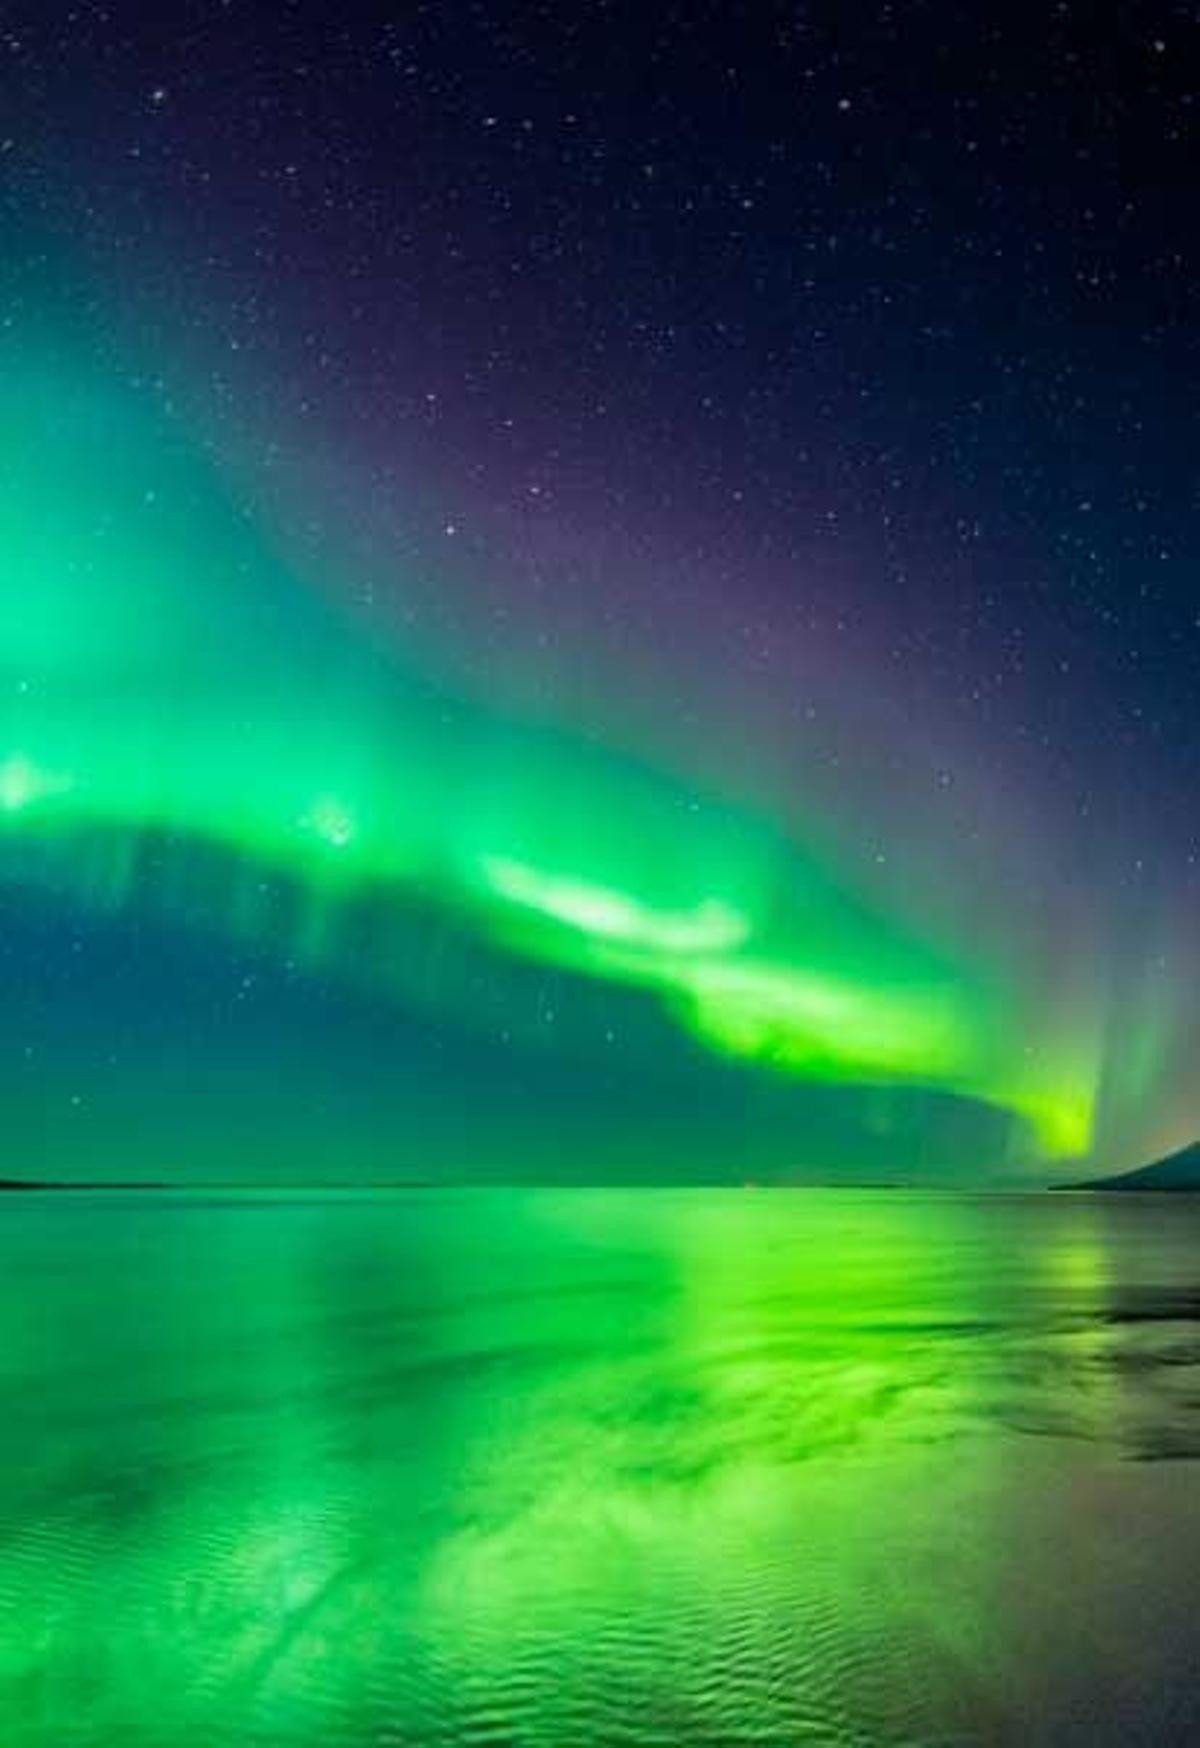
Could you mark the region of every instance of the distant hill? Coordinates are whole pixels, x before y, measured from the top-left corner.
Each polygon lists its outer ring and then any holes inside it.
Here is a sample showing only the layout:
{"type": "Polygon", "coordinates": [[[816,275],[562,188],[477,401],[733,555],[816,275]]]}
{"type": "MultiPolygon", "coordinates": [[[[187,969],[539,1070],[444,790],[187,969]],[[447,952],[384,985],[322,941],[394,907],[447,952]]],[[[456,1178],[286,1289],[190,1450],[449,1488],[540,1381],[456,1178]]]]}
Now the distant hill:
{"type": "Polygon", "coordinates": [[[1101,1191],[1200,1191],[1200,1140],[1149,1164],[1111,1177],[1091,1180],[1071,1186],[1101,1191]]]}
{"type": "Polygon", "coordinates": [[[164,1189],[169,1185],[157,1182],[115,1181],[91,1182],[86,1180],[74,1181],[0,1178],[0,1193],[11,1192],[83,1191],[116,1189],[125,1190],[164,1189]]]}

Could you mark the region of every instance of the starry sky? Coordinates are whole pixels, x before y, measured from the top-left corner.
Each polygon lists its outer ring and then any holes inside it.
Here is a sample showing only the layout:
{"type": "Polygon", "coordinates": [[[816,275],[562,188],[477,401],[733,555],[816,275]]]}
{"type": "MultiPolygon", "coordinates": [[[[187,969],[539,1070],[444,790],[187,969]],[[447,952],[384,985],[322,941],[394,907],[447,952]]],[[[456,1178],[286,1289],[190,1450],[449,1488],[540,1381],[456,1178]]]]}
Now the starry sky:
{"type": "Polygon", "coordinates": [[[0,22],[0,1070],[7,1175],[213,1182],[396,1180],[1043,1182],[1136,1162],[1200,1131],[1200,591],[1196,590],[1199,330],[1193,211],[1200,62],[1192,7],[1048,8],[1033,22],[1004,7],[328,5],[197,0],[163,5],[8,5],[0,22]]]}

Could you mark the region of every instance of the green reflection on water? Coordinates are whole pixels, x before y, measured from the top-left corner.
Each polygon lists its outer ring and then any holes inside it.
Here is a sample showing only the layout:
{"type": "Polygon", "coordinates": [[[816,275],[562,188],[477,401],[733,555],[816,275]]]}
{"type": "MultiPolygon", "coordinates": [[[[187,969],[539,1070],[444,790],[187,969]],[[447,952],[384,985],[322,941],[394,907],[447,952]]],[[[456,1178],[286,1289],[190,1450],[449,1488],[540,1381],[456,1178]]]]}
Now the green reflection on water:
{"type": "Polygon", "coordinates": [[[1013,1629],[1007,1551],[1028,1528],[1031,1476],[1047,1500],[1076,1484],[1077,1453],[1145,1433],[1155,1414],[1112,1360],[1120,1295],[1188,1265],[1154,1233],[1113,1259],[1112,1217],[1093,1201],[727,1192],[469,1193],[216,1202],[196,1196],[24,1198],[1,1209],[3,1454],[0,1460],[0,1734],[6,1744],[297,1743],[865,1742],[972,1739],[982,1718],[1011,1702],[1004,1650],[1013,1629]]]}

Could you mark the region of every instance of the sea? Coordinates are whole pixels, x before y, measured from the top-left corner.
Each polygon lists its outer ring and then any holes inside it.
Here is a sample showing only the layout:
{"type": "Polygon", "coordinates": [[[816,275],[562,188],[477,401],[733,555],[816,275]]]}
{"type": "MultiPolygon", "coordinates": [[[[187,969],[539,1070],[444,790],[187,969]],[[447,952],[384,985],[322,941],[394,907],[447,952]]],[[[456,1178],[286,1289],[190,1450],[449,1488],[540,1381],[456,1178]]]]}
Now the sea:
{"type": "Polygon", "coordinates": [[[0,1742],[7,1748],[541,1748],[923,1744],[1193,1744],[1200,1740],[1200,1197],[708,1188],[702,1189],[11,1192],[0,1198],[0,1742]]]}

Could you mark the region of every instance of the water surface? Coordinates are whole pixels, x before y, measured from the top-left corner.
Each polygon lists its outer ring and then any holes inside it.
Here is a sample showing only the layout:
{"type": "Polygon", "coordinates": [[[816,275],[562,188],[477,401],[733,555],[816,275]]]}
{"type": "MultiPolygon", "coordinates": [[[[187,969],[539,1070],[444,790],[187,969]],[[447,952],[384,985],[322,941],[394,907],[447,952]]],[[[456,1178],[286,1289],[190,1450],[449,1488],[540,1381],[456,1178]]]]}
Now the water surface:
{"type": "Polygon", "coordinates": [[[7,1748],[430,1745],[1057,1743],[1200,1741],[1200,1697],[1190,1685],[1200,1568],[1200,1208],[1191,1199],[708,1191],[424,1192],[293,1197],[148,1194],[10,1195],[0,1203],[0,1739],[7,1748]]]}

